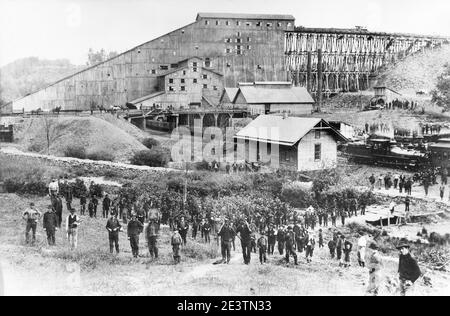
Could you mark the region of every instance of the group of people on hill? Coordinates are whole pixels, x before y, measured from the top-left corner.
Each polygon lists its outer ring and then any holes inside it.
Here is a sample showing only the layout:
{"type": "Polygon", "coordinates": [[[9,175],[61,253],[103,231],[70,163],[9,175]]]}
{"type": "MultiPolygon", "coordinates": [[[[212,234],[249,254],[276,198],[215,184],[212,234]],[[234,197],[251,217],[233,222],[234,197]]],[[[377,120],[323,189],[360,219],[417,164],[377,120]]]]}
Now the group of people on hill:
{"type": "MultiPolygon", "coordinates": [[[[373,173],[369,178],[370,187],[372,191],[376,188],[380,191],[383,186],[385,190],[389,190],[393,188],[394,190],[398,189],[400,194],[404,192],[408,195],[412,195],[412,188],[415,183],[423,186],[425,195],[428,196],[430,187],[434,185],[439,184],[437,180],[439,175],[441,180],[439,191],[441,200],[443,200],[448,182],[448,168],[428,168],[420,171],[411,176],[407,176],[403,174],[396,173],[392,174],[390,171],[384,175],[380,174],[377,178],[373,173]]],[[[450,200],[450,194],[449,196],[449,202],[450,200]]]]}

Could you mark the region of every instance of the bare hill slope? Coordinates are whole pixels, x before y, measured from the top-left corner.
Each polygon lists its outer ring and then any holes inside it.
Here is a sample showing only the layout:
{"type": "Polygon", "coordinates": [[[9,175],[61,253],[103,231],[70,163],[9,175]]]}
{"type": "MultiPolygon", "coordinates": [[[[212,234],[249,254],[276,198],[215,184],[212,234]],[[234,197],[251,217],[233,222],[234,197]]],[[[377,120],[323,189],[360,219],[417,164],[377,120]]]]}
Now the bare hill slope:
{"type": "Polygon", "coordinates": [[[137,139],[125,131],[102,119],[94,117],[44,117],[40,118],[21,119],[16,126],[15,137],[21,147],[26,150],[36,151],[42,153],[47,153],[47,131],[49,131],[50,145],[50,154],[58,156],[64,156],[65,149],[69,146],[81,146],[85,148],[87,154],[102,152],[108,152],[112,154],[115,161],[126,162],[132,157],[135,152],[146,149],[137,139]]]}

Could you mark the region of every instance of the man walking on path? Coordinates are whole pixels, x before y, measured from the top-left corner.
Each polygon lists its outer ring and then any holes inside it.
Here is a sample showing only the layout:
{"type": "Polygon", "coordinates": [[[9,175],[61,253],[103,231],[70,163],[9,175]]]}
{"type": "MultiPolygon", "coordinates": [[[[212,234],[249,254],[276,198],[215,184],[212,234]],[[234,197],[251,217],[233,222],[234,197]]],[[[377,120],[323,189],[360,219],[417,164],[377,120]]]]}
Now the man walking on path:
{"type": "Polygon", "coordinates": [[[66,221],[66,229],[69,246],[70,250],[76,250],[78,243],[78,227],[80,223],[78,216],[75,213],[75,209],[70,209],[70,214],[67,216],[66,221]]]}
{"type": "Polygon", "coordinates": [[[50,246],[54,246],[55,244],[55,232],[57,231],[58,223],[58,217],[55,212],[51,204],[50,206],[49,204],[47,212],[44,214],[43,219],[43,228],[47,235],[48,245],[50,246]]]}
{"type": "Polygon", "coordinates": [[[280,255],[283,255],[284,251],[285,245],[286,232],[285,227],[282,226],[278,229],[277,234],[278,250],[280,255]]]}
{"type": "Polygon", "coordinates": [[[146,237],[150,256],[153,258],[158,259],[158,254],[157,241],[159,230],[159,225],[156,220],[152,219],[151,219],[146,229],[146,237]]]}
{"type": "Polygon", "coordinates": [[[114,250],[115,245],[116,253],[119,254],[119,233],[122,227],[118,219],[117,218],[117,214],[112,214],[110,218],[107,222],[106,227],[108,231],[109,240],[110,252],[112,254],[114,250]]]}
{"type": "Polygon", "coordinates": [[[136,258],[139,256],[139,236],[143,230],[143,225],[138,219],[137,221],[137,217],[135,213],[133,213],[130,221],[128,224],[127,229],[128,239],[130,240],[130,244],[132,251],[133,257],[136,258]]]}
{"type": "Polygon", "coordinates": [[[239,233],[240,234],[241,244],[244,262],[245,264],[249,264],[251,260],[251,238],[252,232],[246,220],[244,219],[237,229],[237,233],[239,233]]]}
{"type": "Polygon", "coordinates": [[[26,230],[25,234],[26,242],[28,245],[30,242],[30,238],[29,236],[31,230],[32,232],[32,244],[34,244],[36,240],[36,235],[37,223],[40,219],[42,215],[40,211],[36,208],[34,203],[30,203],[30,207],[23,212],[22,217],[26,222],[26,230]]]}
{"type": "Polygon", "coordinates": [[[262,231],[260,236],[257,242],[257,245],[259,249],[259,256],[260,262],[261,264],[265,264],[267,260],[266,254],[267,250],[268,241],[265,235],[264,231],[262,231]]]}
{"type": "Polygon", "coordinates": [[[416,280],[421,276],[421,272],[416,260],[412,257],[409,251],[410,247],[407,243],[401,243],[397,248],[400,252],[398,274],[399,272],[400,288],[400,295],[405,296],[407,291],[411,288],[416,280]]]}
{"type": "Polygon", "coordinates": [[[294,246],[296,238],[295,234],[293,231],[291,226],[289,226],[286,235],[285,242],[286,260],[288,264],[289,262],[289,257],[291,254],[294,258],[295,265],[298,265],[297,259],[297,255],[294,249],[294,246]]]}
{"type": "Polygon", "coordinates": [[[229,224],[229,223],[228,219],[225,219],[225,223],[219,231],[218,236],[222,237],[221,238],[221,250],[223,262],[228,264],[231,258],[230,251],[231,253],[231,245],[233,236],[233,232],[229,224]]]}

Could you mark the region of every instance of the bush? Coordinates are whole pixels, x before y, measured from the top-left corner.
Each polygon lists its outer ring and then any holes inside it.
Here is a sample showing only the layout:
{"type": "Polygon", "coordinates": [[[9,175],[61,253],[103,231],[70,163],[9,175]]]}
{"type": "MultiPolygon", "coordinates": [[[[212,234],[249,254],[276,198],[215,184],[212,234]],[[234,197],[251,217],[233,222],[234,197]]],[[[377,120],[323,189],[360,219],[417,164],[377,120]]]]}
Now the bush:
{"type": "Polygon", "coordinates": [[[10,178],[12,179],[7,179],[4,183],[5,188],[8,193],[14,193],[22,195],[25,194],[44,196],[48,194],[48,188],[46,183],[42,181],[37,180],[33,180],[29,182],[25,182],[20,180],[16,178],[10,178]]]}
{"type": "Polygon", "coordinates": [[[69,157],[81,159],[85,159],[86,157],[86,153],[84,147],[76,145],[70,145],[66,147],[64,151],[64,155],[65,157],[69,157]]]}
{"type": "Polygon", "coordinates": [[[112,153],[105,151],[104,151],[100,150],[102,151],[97,151],[88,153],[87,155],[87,159],[93,160],[96,161],[114,161],[114,156],[112,153]]]}
{"type": "Polygon", "coordinates": [[[42,144],[34,143],[32,144],[30,144],[28,148],[28,151],[33,152],[39,153],[40,152],[44,149],[44,146],[42,144]]]}
{"type": "Polygon", "coordinates": [[[135,154],[131,160],[131,164],[138,165],[143,165],[153,167],[165,167],[168,162],[170,157],[168,151],[160,148],[156,148],[152,150],[148,150],[140,151],[135,154]]]}
{"type": "Polygon", "coordinates": [[[160,142],[152,138],[147,138],[142,141],[142,144],[148,148],[148,149],[152,149],[152,148],[160,146],[160,142]]]}

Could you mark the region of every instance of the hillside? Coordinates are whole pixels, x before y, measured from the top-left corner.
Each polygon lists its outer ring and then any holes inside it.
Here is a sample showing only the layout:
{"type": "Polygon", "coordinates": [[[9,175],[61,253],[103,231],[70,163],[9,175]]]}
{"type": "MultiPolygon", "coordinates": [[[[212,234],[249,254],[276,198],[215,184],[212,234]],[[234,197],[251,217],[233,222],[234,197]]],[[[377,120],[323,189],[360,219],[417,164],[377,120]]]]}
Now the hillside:
{"type": "Polygon", "coordinates": [[[84,68],[84,66],[77,66],[70,63],[68,59],[48,60],[40,59],[36,57],[30,57],[17,60],[0,68],[0,84],[2,92],[1,98],[5,101],[10,101],[40,89],[54,82],[78,71],[84,68]]]}
{"type": "Polygon", "coordinates": [[[107,152],[113,155],[115,161],[126,162],[132,157],[135,152],[146,149],[139,141],[139,140],[122,129],[102,119],[94,117],[54,117],[50,118],[41,118],[19,119],[16,123],[15,138],[19,145],[24,150],[28,150],[47,154],[47,141],[46,132],[49,131],[50,141],[50,155],[63,156],[65,151],[68,146],[81,146],[85,148],[87,154],[102,152],[107,152]],[[46,128],[47,122],[50,127],[46,128]]]}

